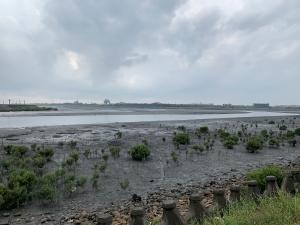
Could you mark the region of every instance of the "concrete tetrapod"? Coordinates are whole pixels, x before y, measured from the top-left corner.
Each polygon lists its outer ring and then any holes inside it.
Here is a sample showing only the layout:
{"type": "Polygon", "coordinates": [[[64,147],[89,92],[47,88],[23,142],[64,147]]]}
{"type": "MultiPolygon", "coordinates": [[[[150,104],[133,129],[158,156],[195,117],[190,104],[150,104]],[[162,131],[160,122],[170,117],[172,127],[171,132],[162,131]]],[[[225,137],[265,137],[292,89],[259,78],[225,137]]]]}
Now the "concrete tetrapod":
{"type": "Polygon", "coordinates": [[[230,188],[230,201],[231,203],[235,202],[240,201],[240,194],[241,196],[240,191],[240,187],[238,186],[233,186],[231,187],[230,188]]]}
{"type": "Polygon", "coordinates": [[[189,210],[187,216],[187,221],[195,220],[202,225],[205,214],[205,209],[203,205],[202,206],[202,201],[204,197],[204,195],[198,194],[192,194],[189,199],[190,204],[189,205],[189,210]]]}
{"type": "Polygon", "coordinates": [[[162,203],[163,210],[163,214],[161,222],[161,225],[184,225],[183,219],[182,218],[179,212],[176,207],[176,204],[174,200],[167,200],[162,203]]]}
{"type": "Polygon", "coordinates": [[[97,219],[97,225],[111,225],[112,223],[112,216],[109,214],[102,214],[98,216],[97,219]]]}
{"type": "Polygon", "coordinates": [[[277,195],[279,188],[277,182],[277,178],[274,176],[267,176],[266,179],[266,188],[264,194],[264,195],[269,196],[273,196],[277,195]]]}
{"type": "Polygon", "coordinates": [[[145,213],[144,208],[140,207],[139,207],[132,209],[132,210],[130,214],[130,216],[129,225],[145,225],[149,224],[145,221],[144,217],[145,213]]]}

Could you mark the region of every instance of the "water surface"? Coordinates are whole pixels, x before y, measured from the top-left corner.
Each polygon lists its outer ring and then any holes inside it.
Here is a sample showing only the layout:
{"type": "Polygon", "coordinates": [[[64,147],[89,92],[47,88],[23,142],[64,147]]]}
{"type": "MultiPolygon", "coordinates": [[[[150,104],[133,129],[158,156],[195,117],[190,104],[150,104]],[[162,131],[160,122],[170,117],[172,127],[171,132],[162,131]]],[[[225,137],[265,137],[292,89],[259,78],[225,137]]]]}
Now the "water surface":
{"type": "Polygon", "coordinates": [[[52,115],[48,116],[16,116],[10,117],[0,116],[0,128],[15,128],[30,127],[45,126],[68,125],[91,124],[97,124],[114,123],[118,122],[122,123],[129,122],[136,122],[159,121],[193,120],[200,119],[219,119],[234,118],[257,117],[282,116],[291,116],[297,114],[270,112],[255,111],[253,112],[230,114],[151,114],[129,115],[74,115],[56,116],[52,115]]]}

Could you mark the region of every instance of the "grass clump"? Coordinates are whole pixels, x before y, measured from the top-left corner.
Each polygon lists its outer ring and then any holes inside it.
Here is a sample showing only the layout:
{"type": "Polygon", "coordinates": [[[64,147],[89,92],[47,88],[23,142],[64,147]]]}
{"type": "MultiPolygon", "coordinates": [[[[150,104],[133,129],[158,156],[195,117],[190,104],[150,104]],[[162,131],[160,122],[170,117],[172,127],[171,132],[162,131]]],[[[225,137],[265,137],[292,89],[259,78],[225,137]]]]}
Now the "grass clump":
{"type": "Polygon", "coordinates": [[[269,166],[251,171],[246,175],[247,180],[256,180],[261,190],[264,190],[265,188],[266,182],[265,178],[267,177],[265,176],[273,176],[277,177],[277,181],[280,186],[283,179],[283,170],[281,167],[273,165],[270,166],[269,166]]]}
{"type": "Polygon", "coordinates": [[[129,153],[129,154],[132,158],[133,160],[140,161],[147,159],[150,155],[150,150],[148,146],[144,144],[141,144],[137,145],[131,148],[128,153],[129,153]]]}
{"type": "MultiPolygon", "coordinates": [[[[204,225],[272,225],[295,225],[300,224],[300,196],[298,195],[293,197],[284,193],[280,193],[278,197],[272,198],[267,197],[260,199],[258,206],[254,201],[248,200],[242,200],[241,202],[231,205],[229,209],[225,214],[223,218],[219,217],[208,218],[204,223],[204,225]]],[[[198,223],[193,223],[195,225],[198,223]]]]}

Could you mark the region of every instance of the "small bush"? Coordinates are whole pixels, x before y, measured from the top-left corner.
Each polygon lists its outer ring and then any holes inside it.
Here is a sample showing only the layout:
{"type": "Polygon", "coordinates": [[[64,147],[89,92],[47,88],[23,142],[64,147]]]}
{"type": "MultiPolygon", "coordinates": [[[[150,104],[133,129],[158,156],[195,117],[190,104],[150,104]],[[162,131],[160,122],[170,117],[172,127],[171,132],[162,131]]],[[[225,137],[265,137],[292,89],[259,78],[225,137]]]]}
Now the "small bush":
{"type": "Polygon", "coordinates": [[[285,125],[283,125],[279,127],[279,130],[283,131],[287,130],[287,126],[285,125]]]}
{"type": "Polygon", "coordinates": [[[122,150],[118,147],[110,147],[109,150],[111,154],[112,157],[114,158],[118,158],[120,155],[120,151],[122,150]]]}
{"type": "Polygon", "coordinates": [[[194,145],[192,146],[193,150],[195,150],[197,152],[203,152],[204,151],[204,147],[201,145],[194,145]]]}
{"type": "Polygon", "coordinates": [[[237,145],[239,140],[239,138],[238,137],[234,135],[231,135],[227,137],[224,139],[224,147],[226,147],[228,149],[233,149],[234,145],[237,145]]]}
{"type": "Polygon", "coordinates": [[[209,130],[207,126],[203,126],[199,128],[199,131],[204,134],[209,132],[209,130]]]}
{"type": "Polygon", "coordinates": [[[129,180],[127,179],[124,180],[120,182],[120,187],[124,190],[128,188],[129,186],[129,180]]]}
{"type": "Polygon", "coordinates": [[[300,128],[295,129],[295,132],[294,133],[299,136],[300,136],[300,128]]]}
{"type": "Polygon", "coordinates": [[[254,153],[258,152],[258,150],[262,149],[263,145],[263,142],[260,137],[256,136],[253,137],[252,136],[248,142],[247,141],[246,148],[249,153],[254,153]]]}
{"type": "Polygon", "coordinates": [[[29,150],[28,147],[24,146],[20,146],[22,145],[18,146],[12,146],[11,150],[11,154],[17,157],[23,157],[28,151],[29,150]]]}
{"type": "Polygon", "coordinates": [[[172,151],[171,155],[172,159],[175,163],[178,162],[178,154],[177,156],[176,152],[172,151]]]}
{"type": "Polygon", "coordinates": [[[115,138],[117,139],[121,139],[122,137],[122,132],[121,131],[117,131],[114,135],[115,138]]]}
{"type": "Polygon", "coordinates": [[[45,157],[47,160],[48,161],[50,161],[54,154],[54,150],[51,148],[47,148],[43,150],[41,150],[37,153],[41,156],[45,157]]]}
{"type": "Polygon", "coordinates": [[[269,145],[270,147],[274,147],[278,148],[280,145],[279,141],[276,139],[270,139],[269,141],[269,145]]]}
{"type": "Polygon", "coordinates": [[[140,144],[135,146],[130,149],[129,154],[132,158],[134,160],[141,161],[147,159],[150,155],[150,151],[148,146],[144,144],[140,144]]]}
{"type": "Polygon", "coordinates": [[[175,145],[186,145],[190,144],[190,138],[188,133],[179,133],[175,134],[175,135],[173,139],[174,144],[175,142],[175,145]]]}
{"type": "Polygon", "coordinates": [[[269,166],[255,170],[254,170],[250,172],[246,175],[247,180],[256,180],[261,190],[264,190],[265,188],[266,182],[265,180],[266,176],[273,176],[277,177],[277,181],[279,185],[281,185],[283,177],[283,171],[281,167],[275,166],[271,165],[273,166],[269,166]]]}

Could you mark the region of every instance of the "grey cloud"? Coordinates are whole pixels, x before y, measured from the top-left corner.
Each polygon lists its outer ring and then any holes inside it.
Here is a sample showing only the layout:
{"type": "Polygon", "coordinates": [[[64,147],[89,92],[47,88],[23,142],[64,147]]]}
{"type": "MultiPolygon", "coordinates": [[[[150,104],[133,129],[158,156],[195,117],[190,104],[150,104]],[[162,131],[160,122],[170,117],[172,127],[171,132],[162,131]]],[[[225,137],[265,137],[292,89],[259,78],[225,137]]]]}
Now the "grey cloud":
{"type": "MultiPolygon", "coordinates": [[[[298,0],[255,1],[247,0],[240,1],[244,4],[241,9],[229,13],[227,8],[222,8],[219,1],[169,0],[122,1],[118,0],[88,0],[84,1],[76,0],[46,0],[42,5],[34,0],[29,1],[32,16],[28,17],[23,13],[17,14],[13,5],[11,11],[5,14],[5,18],[0,16],[0,95],[30,96],[38,95],[47,99],[89,99],[94,102],[108,97],[115,101],[164,101],[215,102],[250,103],[254,101],[269,101],[275,104],[300,104],[295,96],[299,79],[300,66],[298,62],[300,55],[300,4],[298,0]],[[192,3],[180,20],[175,19],[180,9],[187,6],[187,1],[192,3]],[[289,90],[279,95],[278,91],[284,84],[289,90]],[[199,5],[204,7],[201,11],[196,11],[199,5]]],[[[20,3],[18,11],[28,13],[28,8],[20,3]]],[[[18,3],[17,0],[4,0],[7,4],[18,3]]]]}

